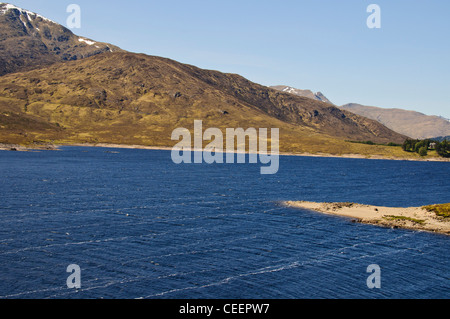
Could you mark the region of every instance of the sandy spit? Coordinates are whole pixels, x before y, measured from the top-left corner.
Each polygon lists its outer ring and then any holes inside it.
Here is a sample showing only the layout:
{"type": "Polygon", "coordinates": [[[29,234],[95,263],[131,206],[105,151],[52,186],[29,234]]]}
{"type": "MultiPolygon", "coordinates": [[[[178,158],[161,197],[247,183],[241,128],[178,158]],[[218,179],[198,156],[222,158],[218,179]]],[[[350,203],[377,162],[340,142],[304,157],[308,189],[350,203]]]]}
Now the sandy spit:
{"type": "Polygon", "coordinates": [[[398,208],[394,207],[384,207],[358,204],[354,203],[321,203],[301,201],[288,201],[283,203],[289,207],[298,208],[316,211],[322,213],[350,218],[356,222],[393,228],[401,228],[439,233],[441,234],[450,235],[450,220],[438,216],[434,213],[428,211],[421,207],[398,208]]]}

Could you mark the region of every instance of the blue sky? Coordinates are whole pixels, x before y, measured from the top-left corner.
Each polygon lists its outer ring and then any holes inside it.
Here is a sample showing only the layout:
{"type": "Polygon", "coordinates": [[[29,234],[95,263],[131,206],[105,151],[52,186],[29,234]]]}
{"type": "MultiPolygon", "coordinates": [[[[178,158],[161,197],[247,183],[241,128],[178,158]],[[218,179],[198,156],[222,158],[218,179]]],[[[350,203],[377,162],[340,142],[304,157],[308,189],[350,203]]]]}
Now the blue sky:
{"type": "Polygon", "coordinates": [[[64,25],[69,14],[65,10],[70,3],[78,4],[81,8],[81,29],[71,30],[76,34],[104,42],[109,42],[129,51],[166,57],[203,68],[240,74],[252,81],[265,85],[285,85],[322,92],[335,104],[340,105],[351,102],[383,107],[397,107],[450,118],[450,0],[370,0],[280,0],[276,1],[256,0],[166,0],[162,1],[70,0],[9,0],[15,5],[36,12],[64,25]],[[365,23],[370,14],[365,10],[373,2],[381,7],[381,29],[369,29],[365,23]]]}

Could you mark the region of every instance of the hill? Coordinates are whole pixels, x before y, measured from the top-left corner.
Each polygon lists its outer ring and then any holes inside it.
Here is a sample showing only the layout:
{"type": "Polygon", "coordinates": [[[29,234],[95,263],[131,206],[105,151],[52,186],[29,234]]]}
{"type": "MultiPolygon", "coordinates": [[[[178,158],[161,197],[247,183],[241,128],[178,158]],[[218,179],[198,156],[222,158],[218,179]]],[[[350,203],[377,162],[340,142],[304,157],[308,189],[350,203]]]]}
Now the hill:
{"type": "Polygon", "coordinates": [[[437,136],[446,136],[450,135],[450,121],[439,116],[430,116],[418,112],[399,109],[388,109],[370,106],[366,106],[358,104],[348,104],[341,107],[343,109],[368,118],[376,120],[393,130],[409,137],[417,139],[433,138],[437,136]]]}
{"type": "Polygon", "coordinates": [[[42,69],[7,75],[0,77],[0,109],[14,113],[16,117],[25,116],[20,121],[35,119],[34,124],[41,123],[56,125],[58,134],[62,134],[61,127],[73,132],[78,131],[84,136],[102,139],[115,137],[114,142],[153,143],[169,145],[170,132],[176,127],[193,125],[193,119],[203,119],[208,125],[216,127],[284,127],[311,136],[324,135],[345,140],[372,140],[376,142],[402,142],[405,137],[392,131],[375,121],[358,116],[325,103],[281,92],[253,83],[238,75],[205,70],[168,59],[132,53],[106,53],[81,60],[55,64],[42,69]],[[133,131],[142,124],[141,134],[133,131]]]}

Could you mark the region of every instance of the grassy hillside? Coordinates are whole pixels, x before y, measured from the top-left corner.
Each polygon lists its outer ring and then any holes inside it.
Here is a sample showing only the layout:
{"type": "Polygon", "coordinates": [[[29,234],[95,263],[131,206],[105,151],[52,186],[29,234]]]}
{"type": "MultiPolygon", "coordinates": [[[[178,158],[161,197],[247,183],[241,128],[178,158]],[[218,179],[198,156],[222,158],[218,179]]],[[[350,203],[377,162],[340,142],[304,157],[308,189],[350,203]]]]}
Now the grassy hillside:
{"type": "Polygon", "coordinates": [[[0,76],[0,143],[11,143],[26,144],[45,141],[61,144],[80,143],[112,143],[154,146],[173,146],[176,142],[170,140],[172,131],[180,126],[192,129],[194,120],[203,120],[204,127],[233,128],[280,128],[281,137],[280,148],[282,152],[373,155],[399,157],[416,157],[415,155],[402,152],[400,148],[377,145],[369,145],[350,143],[345,140],[372,140],[378,143],[401,142],[405,137],[390,130],[376,122],[339,109],[329,104],[277,91],[251,82],[237,75],[204,70],[167,59],[139,54],[123,53],[104,53],[91,58],[52,65],[43,69],[0,76]]]}

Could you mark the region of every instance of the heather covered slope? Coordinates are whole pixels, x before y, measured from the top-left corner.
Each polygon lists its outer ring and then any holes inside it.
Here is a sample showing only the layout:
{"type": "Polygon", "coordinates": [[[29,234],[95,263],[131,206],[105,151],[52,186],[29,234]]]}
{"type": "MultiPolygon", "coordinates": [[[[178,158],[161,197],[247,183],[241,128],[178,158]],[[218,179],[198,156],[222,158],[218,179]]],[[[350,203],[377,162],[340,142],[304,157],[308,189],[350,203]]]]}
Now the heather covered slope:
{"type": "MultiPolygon", "coordinates": [[[[174,145],[170,139],[172,130],[178,127],[192,128],[194,119],[204,120],[204,127],[281,128],[281,151],[340,153],[366,153],[365,149],[376,150],[368,146],[348,143],[344,140],[370,140],[381,143],[402,142],[405,137],[390,130],[375,121],[358,116],[322,102],[281,92],[253,83],[238,75],[205,70],[168,59],[132,53],[105,53],[81,60],[56,64],[42,69],[6,75],[0,78],[0,141],[32,142],[33,139],[66,142],[103,142],[163,146],[174,145]],[[39,123],[46,123],[48,127],[36,129],[20,125],[22,117],[39,123]],[[13,130],[6,118],[15,120],[13,130]]],[[[380,154],[388,151],[375,151],[380,154]]]]}

